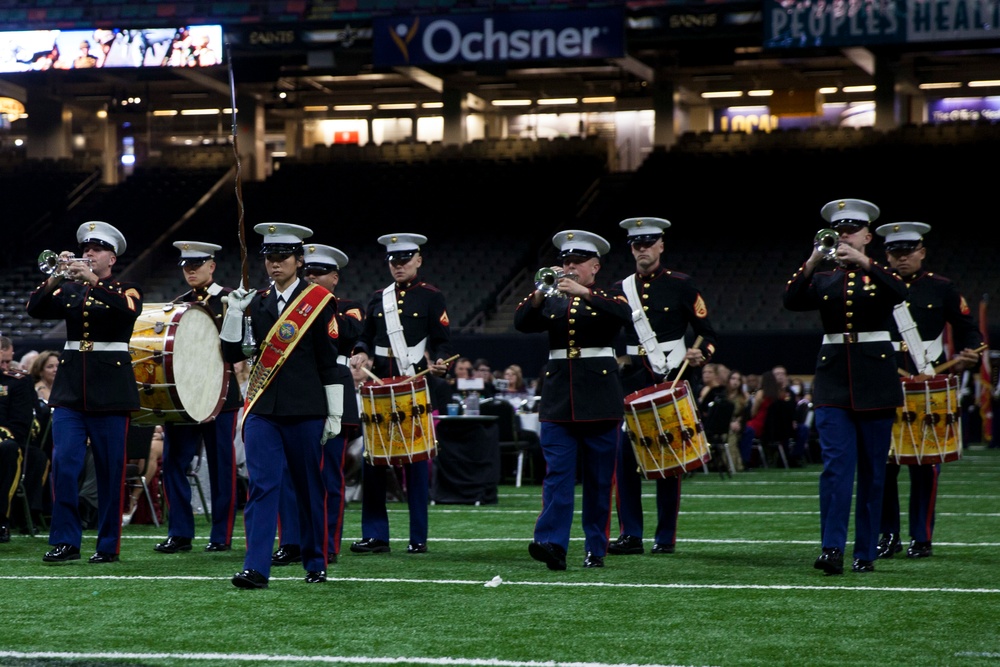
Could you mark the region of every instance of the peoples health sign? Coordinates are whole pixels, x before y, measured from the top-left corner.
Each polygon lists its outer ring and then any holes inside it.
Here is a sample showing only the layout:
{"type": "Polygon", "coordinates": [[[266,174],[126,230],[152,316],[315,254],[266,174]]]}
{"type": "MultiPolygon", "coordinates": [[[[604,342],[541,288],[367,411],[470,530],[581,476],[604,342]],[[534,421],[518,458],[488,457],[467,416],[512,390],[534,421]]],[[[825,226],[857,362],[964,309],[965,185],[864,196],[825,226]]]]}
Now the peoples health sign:
{"type": "Polygon", "coordinates": [[[1000,38],[1000,0],[878,0],[819,2],[808,0],[764,0],[764,48],[795,48],[837,46],[860,46],[885,44],[992,39],[1000,38]]]}
{"type": "Polygon", "coordinates": [[[561,60],[624,57],[624,15],[621,7],[582,11],[530,12],[510,12],[499,14],[431,15],[375,18],[373,25],[373,60],[375,66],[432,65],[490,62],[525,62],[543,60],[561,60]]]}

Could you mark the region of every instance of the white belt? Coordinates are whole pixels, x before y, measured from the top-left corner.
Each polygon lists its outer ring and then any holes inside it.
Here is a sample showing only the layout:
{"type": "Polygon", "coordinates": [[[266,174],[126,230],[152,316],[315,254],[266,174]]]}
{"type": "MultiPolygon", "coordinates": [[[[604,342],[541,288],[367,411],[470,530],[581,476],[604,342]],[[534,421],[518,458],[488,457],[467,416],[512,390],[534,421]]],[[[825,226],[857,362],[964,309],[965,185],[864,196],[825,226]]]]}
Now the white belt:
{"type": "Polygon", "coordinates": [[[549,351],[549,360],[557,360],[581,358],[598,358],[603,357],[614,358],[615,354],[611,347],[603,347],[599,348],[595,347],[589,348],[584,348],[573,347],[566,349],[557,349],[549,351]]]}
{"type": "MultiPolygon", "coordinates": [[[[669,340],[658,340],[658,345],[665,353],[670,354],[681,344],[683,350],[686,352],[686,346],[683,346],[684,338],[669,340]]],[[[630,345],[626,347],[626,354],[632,356],[646,356],[646,350],[640,345],[630,345]]]]}
{"type": "Polygon", "coordinates": [[[337,359],[337,363],[345,366],[349,366],[349,357],[345,355],[338,355],[337,359]]]}
{"type": "MultiPolygon", "coordinates": [[[[427,339],[425,338],[415,345],[407,348],[409,359],[406,363],[417,363],[423,358],[427,339]]],[[[393,358],[391,347],[375,346],[375,355],[389,358],[393,358]]]]}
{"type": "Polygon", "coordinates": [[[888,331],[877,331],[875,332],[867,332],[827,334],[823,335],[823,344],[862,343],[891,342],[891,337],[888,331]]]}
{"type": "Polygon", "coordinates": [[[83,341],[66,341],[64,345],[64,350],[86,352],[90,351],[99,352],[129,352],[129,344],[124,342],[105,342],[83,341]]]}

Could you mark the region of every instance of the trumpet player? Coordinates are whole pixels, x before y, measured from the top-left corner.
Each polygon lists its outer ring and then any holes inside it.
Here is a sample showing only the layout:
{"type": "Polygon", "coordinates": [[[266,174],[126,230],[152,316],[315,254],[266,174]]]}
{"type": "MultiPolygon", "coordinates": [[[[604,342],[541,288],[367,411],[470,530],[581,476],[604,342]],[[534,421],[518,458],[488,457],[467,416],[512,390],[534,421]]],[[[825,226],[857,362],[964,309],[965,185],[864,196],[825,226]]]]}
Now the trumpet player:
{"type": "Polygon", "coordinates": [[[870,202],[858,199],[839,199],[822,206],[821,215],[839,235],[834,266],[827,259],[819,243],[814,243],[811,254],[786,284],[784,307],[794,311],[819,310],[824,333],[814,377],[815,422],[821,446],[823,469],[820,479],[820,515],[822,550],[813,566],[828,575],[842,575],[856,469],[857,489],[852,572],[873,573],[878,551],[879,527],[886,468],[894,416],[903,399],[890,332],[893,326],[893,308],[907,298],[907,285],[888,268],[868,257],[865,251],[872,238],[870,224],[879,216],[879,208],[870,202]]]}
{"type": "MultiPolygon", "coordinates": [[[[685,359],[690,367],[702,367],[715,353],[716,334],[710,320],[706,302],[690,276],[664,268],[660,262],[664,249],[663,232],[672,224],[663,218],[645,217],[623,219],[618,225],[627,231],[627,241],[635,261],[635,273],[616,284],[630,301],[632,320],[625,330],[626,360],[622,370],[622,383],[626,395],[669,379],[675,379],[685,359]],[[688,348],[684,340],[688,326],[703,341],[696,347],[688,348]]],[[[619,449],[616,477],[617,509],[620,534],[607,550],[613,555],[635,555],[644,553],[641,490],[642,480],[631,444],[625,441],[619,449]]],[[[653,554],[674,554],[682,477],[679,473],[656,480],[657,522],[652,549],[653,554]]]]}
{"type": "Polygon", "coordinates": [[[44,563],[64,563],[80,559],[82,529],[78,507],[78,480],[84,465],[88,442],[93,451],[98,487],[98,532],[95,552],[88,561],[95,564],[112,563],[119,560],[126,436],[131,412],[140,408],[138,391],[131,365],[129,345],[135,322],[142,310],[143,294],[139,284],[115,280],[111,271],[127,244],[122,232],[106,222],[90,221],[79,226],[77,236],[81,257],[73,257],[68,251],[60,254],[62,270],[54,271],[29,297],[27,309],[32,318],[65,320],[67,338],[49,400],[53,436],[52,473],[54,497],[49,542],[52,547],[43,557],[44,563]]]}
{"type": "MultiPolygon", "coordinates": [[[[923,236],[931,230],[931,225],[920,222],[899,222],[880,225],[875,232],[885,238],[884,246],[889,265],[907,283],[909,311],[916,326],[927,363],[934,365],[946,361],[946,354],[942,343],[945,326],[950,324],[956,346],[964,348],[956,354],[957,362],[949,372],[960,372],[977,369],[982,360],[977,349],[983,342],[978,323],[957,285],[937,272],[929,272],[922,266],[927,254],[923,236]]],[[[910,492],[908,510],[910,541],[906,554],[908,558],[924,558],[932,556],[932,538],[940,463],[909,464],[910,492]]],[[[887,467],[881,518],[881,538],[878,545],[878,559],[891,558],[902,549],[900,534],[900,506],[898,490],[898,478],[901,466],[889,459],[887,467]]],[[[918,375],[923,369],[915,368],[910,354],[901,353],[897,358],[901,368],[918,375]]]]}
{"type": "Polygon", "coordinates": [[[552,570],[564,570],[574,511],[575,476],[578,457],[583,463],[582,525],[585,538],[583,568],[603,568],[608,546],[612,486],[624,412],[624,396],[613,345],[622,328],[630,322],[631,309],[620,289],[599,287],[595,282],[602,258],[611,248],[604,238],[586,231],[568,230],[557,233],[552,240],[559,253],[563,274],[554,287],[567,298],[557,298],[538,287],[517,305],[514,327],[525,333],[547,332],[550,351],[546,366],[539,412],[541,448],[547,465],[542,492],[542,509],[536,521],[528,554],[552,570]]]}

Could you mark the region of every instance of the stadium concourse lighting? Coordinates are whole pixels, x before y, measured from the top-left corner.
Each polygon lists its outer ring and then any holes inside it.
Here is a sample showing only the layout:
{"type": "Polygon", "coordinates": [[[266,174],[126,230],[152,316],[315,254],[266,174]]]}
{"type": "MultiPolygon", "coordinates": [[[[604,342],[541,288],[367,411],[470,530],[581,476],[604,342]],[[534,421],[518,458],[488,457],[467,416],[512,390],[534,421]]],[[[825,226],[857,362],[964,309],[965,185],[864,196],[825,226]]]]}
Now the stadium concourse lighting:
{"type": "Polygon", "coordinates": [[[1000,80],[978,80],[974,81],[969,81],[967,85],[971,88],[1000,86],[1000,80]]]}
{"type": "Polygon", "coordinates": [[[414,103],[388,103],[384,104],[378,104],[377,107],[380,110],[406,110],[415,109],[417,105],[414,103]]]}
{"type": "Polygon", "coordinates": [[[615,96],[595,96],[591,97],[586,97],[582,98],[581,103],[586,104],[614,103],[616,100],[615,96]]]}
{"type": "Polygon", "coordinates": [[[500,107],[507,106],[530,106],[532,102],[528,99],[508,99],[504,100],[493,100],[492,105],[500,107]]]}
{"type": "Polygon", "coordinates": [[[217,115],[221,113],[221,110],[217,108],[212,109],[210,108],[205,108],[201,109],[187,109],[181,110],[180,114],[183,116],[212,115],[217,115]]]}
{"type": "Polygon", "coordinates": [[[704,99],[731,98],[743,97],[743,92],[734,90],[732,91],[710,91],[701,93],[701,97],[704,99]]]}
{"type": "Polygon", "coordinates": [[[373,108],[371,104],[345,104],[343,105],[336,105],[333,107],[334,111],[368,111],[373,108]]]}
{"type": "Polygon", "coordinates": [[[427,102],[421,104],[421,107],[425,109],[439,108],[443,108],[443,102],[427,102]]]}
{"type": "Polygon", "coordinates": [[[842,88],[842,92],[850,94],[850,93],[854,93],[873,92],[877,89],[875,85],[860,85],[856,86],[845,86],[842,88]]]}
{"type": "Polygon", "coordinates": [[[918,85],[918,88],[922,90],[949,89],[960,88],[963,84],[960,82],[940,82],[938,83],[922,83],[918,85]]]}
{"type": "Polygon", "coordinates": [[[762,89],[758,90],[751,90],[746,94],[750,97],[768,97],[773,95],[773,90],[769,89],[762,89]]]}
{"type": "Polygon", "coordinates": [[[819,94],[828,95],[835,94],[839,89],[836,87],[823,87],[818,90],[819,94]]]}
{"type": "Polygon", "coordinates": [[[545,98],[543,99],[537,99],[537,105],[572,105],[578,103],[578,98],[545,98]]]}

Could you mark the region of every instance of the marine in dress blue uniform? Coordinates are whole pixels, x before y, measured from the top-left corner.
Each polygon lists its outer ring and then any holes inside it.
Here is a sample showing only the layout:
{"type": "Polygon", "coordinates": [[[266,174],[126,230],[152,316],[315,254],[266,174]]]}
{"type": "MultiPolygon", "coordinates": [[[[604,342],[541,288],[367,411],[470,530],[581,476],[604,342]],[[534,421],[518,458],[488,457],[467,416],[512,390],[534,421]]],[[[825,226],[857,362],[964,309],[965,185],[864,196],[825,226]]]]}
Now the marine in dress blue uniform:
{"type": "Polygon", "coordinates": [[[339,434],[344,395],[338,376],[347,369],[338,363],[333,331],[336,327],[336,299],[324,288],[306,283],[298,275],[303,263],[303,240],[313,234],[310,229],[297,225],[276,222],[256,224],[254,230],[264,236],[261,253],[272,284],[258,294],[240,287],[230,293],[221,333],[224,360],[233,363],[252,357],[243,428],[250,494],[243,514],[248,542],[243,571],[233,576],[232,584],[243,589],[267,588],[277,527],[280,491],[285,460],[298,502],[301,552],[306,584],[327,581],[326,490],[322,473],[324,443],[339,434]],[[257,352],[251,356],[244,350],[244,314],[248,314],[257,352]]]}
{"type": "MultiPolygon", "coordinates": [[[[336,563],[340,551],[345,503],[344,466],[346,444],[353,438],[360,425],[357,401],[352,399],[355,392],[349,368],[349,359],[361,331],[364,317],[363,307],[359,302],[337,296],[336,330],[331,333],[338,351],[338,363],[349,371],[339,378],[344,387],[344,412],[341,422],[341,433],[324,444],[324,476],[327,491],[328,547],[328,564],[336,563]]],[[[287,465],[283,477],[279,513],[279,548],[272,556],[272,566],[280,566],[301,561],[297,504],[287,465]]],[[[334,293],[339,282],[341,270],[348,264],[349,258],[342,250],[331,246],[309,243],[304,246],[304,263],[303,273],[306,280],[319,285],[334,293]]]]}
{"type": "MultiPolygon", "coordinates": [[[[663,218],[626,218],[618,224],[627,231],[627,239],[636,262],[635,283],[637,295],[660,350],[664,352],[668,368],[654,368],[642,345],[634,321],[625,327],[625,353],[628,359],[622,368],[622,382],[625,395],[675,378],[685,359],[692,368],[704,365],[715,352],[717,337],[709,318],[706,302],[690,276],[664,268],[661,263],[663,248],[663,231],[672,224],[663,218]],[[684,342],[688,326],[702,341],[698,347],[688,348],[684,342]]],[[[608,547],[608,553],[619,555],[644,553],[641,493],[642,479],[631,443],[623,438],[619,451],[615,481],[620,536],[608,547]]],[[[657,521],[652,554],[674,553],[683,474],[665,476],[656,480],[657,521]]],[[[618,281],[614,287],[624,291],[624,281],[618,281]]]]}
{"type": "MultiPolygon", "coordinates": [[[[952,340],[963,349],[958,354],[959,360],[948,372],[959,372],[976,369],[981,362],[980,353],[975,351],[983,342],[977,321],[957,285],[943,275],[923,269],[923,263],[926,253],[923,236],[931,230],[930,224],[919,222],[900,222],[880,225],[875,232],[884,237],[889,264],[907,285],[909,292],[907,301],[910,313],[924,348],[928,363],[935,366],[946,361],[947,353],[943,344],[945,326],[951,324],[952,340]]],[[[937,464],[907,464],[910,480],[910,495],[908,507],[908,523],[911,540],[907,550],[908,558],[931,557],[936,500],[941,466],[937,464]]],[[[898,478],[901,466],[890,459],[887,465],[878,558],[891,558],[903,549],[900,538],[900,506],[898,488],[898,478]]],[[[916,367],[904,343],[897,337],[901,350],[897,357],[900,369],[917,376],[924,369],[916,367]]]]}
{"type": "Polygon", "coordinates": [[[784,296],[784,307],[794,311],[819,310],[824,334],[818,355],[813,387],[816,426],[824,465],[820,480],[820,519],[822,551],[813,566],[829,575],[842,573],[856,469],[857,489],[852,571],[872,572],[876,558],[886,462],[891,442],[891,428],[896,409],[904,403],[890,332],[893,325],[893,308],[907,297],[907,287],[898,276],[863,253],[872,236],[868,226],[879,216],[878,206],[864,200],[842,199],[827,203],[820,212],[840,236],[831,259],[826,256],[817,242],[810,256],[788,282],[784,296]]]}
{"type": "Polygon", "coordinates": [[[537,289],[519,303],[515,312],[515,327],[523,333],[547,333],[550,352],[544,371],[539,412],[541,449],[547,465],[542,492],[542,509],[535,523],[533,540],[529,545],[529,554],[553,570],[565,570],[574,510],[574,493],[578,457],[582,457],[582,525],[585,537],[583,567],[590,568],[603,567],[608,545],[612,487],[624,413],[624,394],[613,346],[623,327],[630,323],[631,310],[623,293],[615,288],[602,288],[594,283],[602,257],[611,247],[604,238],[586,231],[568,230],[557,233],[552,239],[562,261],[562,275],[553,287],[562,297],[537,289]]]}
{"type": "MultiPolygon", "coordinates": [[[[190,484],[186,473],[195,457],[201,452],[203,442],[208,468],[211,499],[211,529],[208,543],[204,550],[212,553],[230,550],[236,509],[236,457],[234,439],[238,415],[243,403],[238,381],[233,373],[232,364],[226,363],[223,368],[228,385],[223,403],[217,415],[207,423],[193,424],[170,422],[164,424],[164,446],[161,472],[169,511],[168,538],[154,546],[155,551],[168,554],[191,550],[195,527],[190,484]]],[[[191,290],[174,299],[175,303],[197,303],[206,306],[220,328],[224,310],[224,297],[232,290],[214,282],[215,253],[223,248],[216,244],[192,241],[177,241],[172,244],[180,251],[179,265],[191,290]]],[[[217,341],[204,341],[204,345],[215,345],[217,341]]]]}
{"type": "MultiPolygon", "coordinates": [[[[392,275],[399,320],[414,373],[428,370],[434,377],[428,378],[429,398],[433,404],[434,391],[429,386],[446,372],[450,347],[450,324],[444,294],[436,287],[420,279],[417,275],[423,260],[420,248],[427,240],[426,236],[410,233],[398,233],[380,236],[378,242],[386,247],[386,259],[392,275]]],[[[390,286],[374,293],[366,308],[363,331],[356,344],[351,365],[356,368],[371,361],[373,374],[380,378],[399,377],[407,374],[407,363],[393,354],[383,304],[383,294],[390,286]]],[[[390,532],[386,502],[386,477],[389,465],[372,465],[367,459],[363,462],[362,485],[362,540],[351,544],[351,551],[358,553],[388,553],[390,532]]],[[[406,553],[423,553],[427,552],[429,487],[429,460],[402,464],[409,512],[409,542],[406,553]]]]}
{"type": "Polygon", "coordinates": [[[68,250],[60,254],[65,263],[29,296],[27,311],[33,318],[65,320],[67,338],[49,400],[52,411],[53,453],[52,460],[53,505],[49,542],[54,547],[43,556],[45,562],[60,563],[79,559],[82,533],[78,504],[78,484],[89,442],[94,458],[98,488],[98,532],[96,550],[89,563],[111,563],[119,558],[125,467],[125,446],[130,414],[140,408],[139,396],[128,347],[136,320],[142,310],[143,294],[139,284],[115,280],[111,270],[127,244],[121,232],[107,222],[89,221],[79,226],[77,235],[81,256],[90,262],[66,261],[74,257],[68,250]]]}

